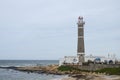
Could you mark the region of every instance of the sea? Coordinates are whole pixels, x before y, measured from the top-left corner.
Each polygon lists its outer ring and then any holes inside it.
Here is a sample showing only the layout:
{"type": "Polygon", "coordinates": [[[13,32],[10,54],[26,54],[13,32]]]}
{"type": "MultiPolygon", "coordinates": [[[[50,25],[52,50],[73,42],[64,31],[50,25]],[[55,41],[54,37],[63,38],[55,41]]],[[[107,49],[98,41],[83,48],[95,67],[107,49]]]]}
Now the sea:
{"type": "MultiPolygon", "coordinates": [[[[60,75],[46,74],[31,73],[30,73],[18,71],[10,69],[0,69],[0,80],[60,80],[64,77],[66,76],[64,75],[60,75]]],[[[23,66],[40,66],[38,65],[42,66],[40,65],[44,66],[53,64],[57,64],[60,62],[57,60],[0,60],[0,67],[5,67],[14,66],[18,67],[23,66]]]]}

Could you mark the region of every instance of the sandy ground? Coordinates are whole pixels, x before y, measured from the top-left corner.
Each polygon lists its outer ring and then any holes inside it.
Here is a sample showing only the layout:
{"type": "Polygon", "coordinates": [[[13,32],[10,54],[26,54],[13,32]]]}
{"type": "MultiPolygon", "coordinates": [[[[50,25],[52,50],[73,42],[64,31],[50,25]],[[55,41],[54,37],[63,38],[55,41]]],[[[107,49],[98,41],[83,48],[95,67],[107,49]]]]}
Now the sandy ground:
{"type": "Polygon", "coordinates": [[[89,75],[84,78],[76,78],[70,77],[66,77],[60,80],[120,80],[120,76],[114,75],[106,76],[108,75],[99,75],[97,76],[93,75],[89,75]]]}

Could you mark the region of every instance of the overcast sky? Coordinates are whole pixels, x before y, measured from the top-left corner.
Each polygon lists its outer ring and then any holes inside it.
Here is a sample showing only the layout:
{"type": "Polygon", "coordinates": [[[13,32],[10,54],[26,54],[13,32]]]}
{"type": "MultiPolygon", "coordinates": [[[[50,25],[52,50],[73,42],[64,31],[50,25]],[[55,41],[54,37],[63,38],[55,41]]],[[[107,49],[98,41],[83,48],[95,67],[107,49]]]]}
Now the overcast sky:
{"type": "Polygon", "coordinates": [[[82,16],[84,17],[85,25],[85,54],[88,55],[92,54],[94,55],[107,56],[109,52],[111,54],[116,54],[117,57],[120,58],[120,1],[118,0],[0,0],[0,59],[37,59],[41,60],[46,59],[57,59],[61,58],[65,56],[75,56],[77,53],[77,22],[78,16],[82,16]]]}

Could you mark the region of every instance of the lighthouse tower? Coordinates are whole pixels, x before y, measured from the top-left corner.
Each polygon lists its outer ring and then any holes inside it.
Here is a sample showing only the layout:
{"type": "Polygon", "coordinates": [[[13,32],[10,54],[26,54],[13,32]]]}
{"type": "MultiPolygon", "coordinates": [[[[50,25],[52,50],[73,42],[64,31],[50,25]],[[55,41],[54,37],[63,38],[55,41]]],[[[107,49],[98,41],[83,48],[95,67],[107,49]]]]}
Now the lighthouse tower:
{"type": "Polygon", "coordinates": [[[79,65],[83,65],[82,64],[84,61],[85,52],[84,45],[84,26],[85,22],[83,21],[83,17],[80,16],[78,19],[78,24],[77,22],[78,28],[78,38],[77,51],[78,61],[79,65]]]}

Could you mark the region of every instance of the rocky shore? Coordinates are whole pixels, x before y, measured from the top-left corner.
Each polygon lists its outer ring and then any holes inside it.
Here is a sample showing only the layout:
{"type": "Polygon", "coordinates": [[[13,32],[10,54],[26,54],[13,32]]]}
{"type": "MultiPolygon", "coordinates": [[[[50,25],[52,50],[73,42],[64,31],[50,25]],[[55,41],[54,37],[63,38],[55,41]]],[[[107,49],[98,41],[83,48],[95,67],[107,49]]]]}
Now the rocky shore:
{"type": "Polygon", "coordinates": [[[38,73],[43,74],[41,73],[49,74],[53,74],[60,75],[65,74],[57,70],[58,66],[59,65],[49,65],[47,66],[32,66],[18,67],[13,66],[7,67],[0,67],[0,68],[5,69],[11,69],[19,71],[21,71],[29,73],[38,73]]]}
{"type": "Polygon", "coordinates": [[[62,71],[59,71],[58,68],[60,66],[56,65],[50,65],[46,66],[33,66],[19,67],[9,66],[11,67],[0,67],[0,68],[5,69],[11,69],[19,71],[21,71],[29,73],[33,73],[46,74],[62,75],[66,75],[67,73],[68,77],[66,77],[60,80],[120,80],[120,76],[116,75],[108,75],[104,73],[100,73],[88,72],[83,72],[69,71],[64,71],[66,72],[62,71]]]}
{"type": "Polygon", "coordinates": [[[80,77],[67,77],[60,80],[120,80],[120,76],[116,75],[96,75],[98,76],[94,75],[90,74],[91,75],[87,75],[83,77],[78,76],[80,77]]]}

